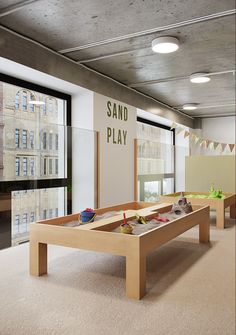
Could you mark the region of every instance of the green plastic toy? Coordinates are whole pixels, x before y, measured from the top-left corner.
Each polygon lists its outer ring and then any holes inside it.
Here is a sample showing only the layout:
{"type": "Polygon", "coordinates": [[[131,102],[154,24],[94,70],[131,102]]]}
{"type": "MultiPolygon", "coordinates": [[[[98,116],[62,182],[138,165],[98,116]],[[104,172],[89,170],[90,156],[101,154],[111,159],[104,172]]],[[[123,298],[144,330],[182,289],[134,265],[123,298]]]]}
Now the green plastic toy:
{"type": "Polygon", "coordinates": [[[221,189],[219,189],[215,190],[214,185],[213,183],[210,188],[209,194],[208,198],[215,199],[215,198],[220,199],[224,199],[225,197],[221,189]]]}

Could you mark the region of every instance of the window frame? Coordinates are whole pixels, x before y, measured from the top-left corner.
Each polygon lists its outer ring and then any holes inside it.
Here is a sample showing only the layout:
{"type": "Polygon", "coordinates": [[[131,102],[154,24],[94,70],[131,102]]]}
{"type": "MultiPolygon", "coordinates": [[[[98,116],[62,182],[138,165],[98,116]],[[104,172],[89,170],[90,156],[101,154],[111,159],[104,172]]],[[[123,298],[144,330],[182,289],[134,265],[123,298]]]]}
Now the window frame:
{"type": "MultiPolygon", "coordinates": [[[[19,180],[17,178],[9,181],[0,181],[0,192],[5,194],[11,198],[12,191],[41,189],[59,187],[67,188],[67,200],[66,205],[68,214],[72,214],[72,202],[70,192],[71,194],[72,172],[72,132],[70,131],[71,123],[71,95],[66,94],[53,89],[49,88],[27,81],[23,80],[1,73],[0,74],[0,81],[9,84],[30,90],[50,96],[65,100],[65,114],[64,119],[65,121],[64,126],[69,127],[65,139],[66,143],[65,147],[66,153],[66,167],[67,175],[62,178],[58,178],[34,179],[31,175],[27,178],[19,180]]],[[[0,227],[0,235],[2,248],[10,247],[11,245],[12,230],[11,215],[9,215],[5,225],[0,227]],[[1,236],[5,235],[4,240],[1,236]],[[4,226],[4,235],[3,233],[3,228],[4,226]]],[[[20,95],[19,109],[15,107],[16,113],[24,112],[21,108],[22,103],[20,95]]],[[[42,105],[45,106],[45,114],[47,114],[46,105],[42,105]]],[[[20,158],[16,156],[14,160],[16,165],[16,158],[20,158]]],[[[19,177],[21,172],[21,167],[20,166],[19,177]]]]}

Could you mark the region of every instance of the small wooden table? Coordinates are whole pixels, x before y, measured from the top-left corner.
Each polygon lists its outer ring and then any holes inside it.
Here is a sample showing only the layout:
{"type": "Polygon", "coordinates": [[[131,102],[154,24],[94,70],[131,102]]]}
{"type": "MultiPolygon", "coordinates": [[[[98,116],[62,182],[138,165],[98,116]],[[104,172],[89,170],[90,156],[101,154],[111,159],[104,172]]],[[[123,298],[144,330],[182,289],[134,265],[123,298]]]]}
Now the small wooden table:
{"type": "MultiPolygon", "coordinates": [[[[212,209],[216,210],[216,227],[220,229],[224,229],[225,227],[225,209],[230,206],[230,218],[236,219],[236,195],[234,194],[230,194],[226,193],[224,199],[220,199],[214,198],[216,199],[200,198],[187,198],[191,203],[193,205],[202,205],[200,206],[209,205],[211,210],[212,209]]],[[[209,193],[193,192],[176,192],[178,193],[166,194],[168,195],[163,195],[160,197],[160,201],[172,203],[177,202],[182,193],[186,196],[191,195],[189,194],[196,195],[209,195],[209,193]]]]}
{"type": "MultiPolygon", "coordinates": [[[[203,243],[208,243],[210,227],[209,222],[209,206],[202,207],[196,206],[193,212],[184,216],[169,222],[139,235],[131,235],[119,233],[113,231],[123,222],[123,215],[119,214],[112,217],[91,223],[74,227],[62,226],[64,224],[78,219],[78,214],[75,214],[53,219],[38,222],[30,225],[30,274],[36,276],[40,276],[47,273],[47,245],[51,244],[102,252],[125,256],[126,258],[126,295],[130,298],[140,299],[146,294],[146,258],[148,254],[160,246],[178,236],[195,225],[199,225],[199,241],[203,243]]],[[[157,211],[162,214],[170,211],[172,205],[156,203],[155,204],[134,202],[96,210],[97,215],[109,211],[117,211],[124,210],[128,220],[134,218],[136,213],[147,218],[151,218],[157,215],[157,211]]]]}

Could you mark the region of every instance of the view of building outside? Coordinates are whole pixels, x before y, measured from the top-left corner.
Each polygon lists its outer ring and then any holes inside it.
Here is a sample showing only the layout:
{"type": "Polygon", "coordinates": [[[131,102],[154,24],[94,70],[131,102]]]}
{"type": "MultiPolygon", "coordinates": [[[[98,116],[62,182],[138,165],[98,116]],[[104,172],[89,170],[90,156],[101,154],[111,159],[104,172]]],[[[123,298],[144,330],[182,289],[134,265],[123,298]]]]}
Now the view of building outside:
{"type": "Polygon", "coordinates": [[[173,135],[172,131],[153,126],[139,122],[137,122],[138,152],[138,194],[139,200],[146,201],[158,201],[161,194],[173,193],[174,189],[174,156],[173,135]]]}
{"type": "Polygon", "coordinates": [[[58,188],[54,188],[40,189],[31,190],[17,191],[12,192],[11,200],[12,204],[12,245],[15,245],[24,242],[28,240],[29,229],[29,225],[35,221],[48,219],[59,216],[65,215],[66,211],[64,207],[65,205],[65,198],[66,190],[63,186],[58,188]]]}
{"type": "MultiPolygon", "coordinates": [[[[0,82],[0,181],[66,178],[66,145],[65,141],[66,137],[65,121],[66,101],[61,99],[50,96],[3,82],[0,82]],[[33,100],[41,101],[42,105],[36,105],[29,102],[33,100]]],[[[28,229],[29,223],[46,218],[58,216],[62,207],[64,215],[65,190],[53,189],[50,188],[41,190],[24,190],[17,192],[12,192],[12,232],[13,244],[26,240],[28,237],[28,229]]]]}
{"type": "Polygon", "coordinates": [[[65,143],[64,145],[65,133],[65,102],[64,100],[48,96],[12,85],[6,83],[0,82],[0,96],[2,108],[0,110],[0,180],[4,181],[28,179],[38,179],[65,178],[65,169],[64,165],[65,159],[65,143]],[[34,105],[29,103],[30,99],[32,100],[32,94],[45,104],[41,105],[34,105]]]}

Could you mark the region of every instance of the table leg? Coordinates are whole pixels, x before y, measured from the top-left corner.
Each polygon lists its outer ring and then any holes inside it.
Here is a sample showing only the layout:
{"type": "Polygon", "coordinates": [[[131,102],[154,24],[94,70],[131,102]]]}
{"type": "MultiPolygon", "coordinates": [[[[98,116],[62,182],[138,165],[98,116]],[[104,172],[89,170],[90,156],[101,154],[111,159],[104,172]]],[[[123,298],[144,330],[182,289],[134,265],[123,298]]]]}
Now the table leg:
{"type": "Polygon", "coordinates": [[[30,275],[36,276],[40,276],[46,274],[47,274],[47,244],[43,243],[40,243],[36,241],[30,241],[30,275]]]}
{"type": "Polygon", "coordinates": [[[230,208],[230,218],[235,219],[236,219],[236,203],[235,203],[231,205],[230,208]]]}
{"type": "Polygon", "coordinates": [[[126,296],[130,298],[139,299],[140,299],[145,295],[146,291],[146,255],[142,257],[141,258],[139,253],[135,254],[134,254],[126,256],[126,296]]]}
{"type": "Polygon", "coordinates": [[[223,203],[222,205],[217,207],[216,212],[216,227],[219,229],[224,229],[225,227],[225,209],[223,203]]]}
{"type": "Polygon", "coordinates": [[[202,243],[208,243],[210,240],[210,219],[209,214],[202,219],[199,225],[199,242],[202,243]]]}

